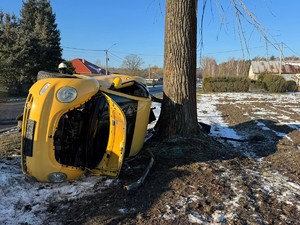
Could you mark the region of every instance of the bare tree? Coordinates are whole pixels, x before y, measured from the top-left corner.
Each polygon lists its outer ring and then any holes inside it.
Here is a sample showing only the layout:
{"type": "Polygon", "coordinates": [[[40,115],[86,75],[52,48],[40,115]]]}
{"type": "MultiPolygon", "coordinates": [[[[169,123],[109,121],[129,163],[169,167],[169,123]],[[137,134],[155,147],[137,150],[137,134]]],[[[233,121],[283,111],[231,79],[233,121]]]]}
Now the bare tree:
{"type": "Polygon", "coordinates": [[[236,60],[233,58],[229,59],[228,61],[218,64],[217,65],[215,61],[211,61],[210,58],[204,57],[201,61],[201,71],[204,76],[227,76],[234,77],[232,76],[241,77],[247,77],[248,75],[251,62],[248,60],[236,60]],[[212,70],[217,71],[214,75],[211,71],[211,68],[215,68],[212,70]]]}
{"type": "Polygon", "coordinates": [[[218,67],[217,63],[215,59],[211,57],[203,57],[200,62],[200,66],[201,72],[204,77],[207,76],[214,76],[218,74],[218,67]]]}
{"type": "Polygon", "coordinates": [[[126,69],[130,72],[134,74],[139,70],[143,64],[144,63],[142,58],[135,54],[131,54],[127,56],[123,59],[122,67],[126,69]]]}

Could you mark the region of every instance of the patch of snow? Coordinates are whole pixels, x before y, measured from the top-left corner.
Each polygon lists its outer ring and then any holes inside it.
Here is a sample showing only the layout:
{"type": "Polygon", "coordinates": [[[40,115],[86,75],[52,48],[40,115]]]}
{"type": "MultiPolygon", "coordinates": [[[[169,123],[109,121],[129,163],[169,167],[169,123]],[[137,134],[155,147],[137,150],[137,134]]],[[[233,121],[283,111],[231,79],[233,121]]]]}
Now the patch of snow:
{"type": "Polygon", "coordinates": [[[114,184],[118,184],[119,180],[117,179],[108,179],[104,181],[104,185],[106,186],[110,186],[114,184]]]}
{"type": "MultiPolygon", "coordinates": [[[[286,204],[293,205],[300,209],[296,193],[299,193],[300,187],[298,184],[289,181],[288,178],[276,172],[269,171],[259,172],[257,170],[249,169],[245,169],[242,174],[237,174],[233,171],[229,170],[225,173],[223,173],[218,177],[216,179],[224,178],[229,180],[231,190],[234,192],[234,198],[230,199],[224,198],[224,210],[219,210],[215,212],[212,216],[214,223],[212,224],[222,223],[226,224],[227,220],[233,221],[236,215],[234,212],[236,212],[238,208],[242,207],[241,202],[248,201],[248,207],[254,209],[255,205],[258,206],[262,204],[262,202],[257,200],[261,195],[263,193],[275,199],[279,202],[283,202],[286,204]],[[252,194],[244,193],[240,187],[244,175],[255,178],[257,188],[252,187],[252,194]]],[[[266,222],[254,214],[252,216],[253,219],[263,225],[266,222]]]]}
{"type": "Polygon", "coordinates": [[[177,217],[181,215],[186,214],[187,208],[186,208],[189,203],[196,202],[200,199],[200,197],[196,195],[190,195],[186,197],[180,195],[179,199],[176,204],[172,206],[168,205],[166,205],[166,213],[161,216],[166,220],[173,220],[177,218],[177,217]]]}
{"type": "Polygon", "coordinates": [[[188,215],[188,219],[190,223],[203,224],[207,224],[207,220],[206,220],[197,213],[195,212],[193,212],[188,215]]]}
{"type": "Polygon", "coordinates": [[[271,129],[268,127],[267,126],[267,125],[262,122],[259,121],[255,121],[258,126],[261,127],[262,130],[268,131],[272,131],[275,135],[279,137],[284,138],[284,137],[291,141],[293,140],[288,136],[288,134],[280,132],[275,131],[271,129]]]}
{"type": "MultiPolygon", "coordinates": [[[[211,125],[211,130],[210,134],[215,137],[223,137],[237,139],[242,139],[242,137],[238,135],[235,131],[226,124],[223,119],[223,115],[216,109],[216,105],[219,103],[218,99],[218,95],[202,94],[203,95],[199,96],[200,101],[197,105],[198,115],[198,121],[202,122],[206,124],[211,125]]],[[[236,142],[233,144],[238,145],[236,142]]]]}
{"type": "Polygon", "coordinates": [[[122,209],[118,209],[119,213],[124,214],[134,213],[136,210],[135,208],[128,209],[124,208],[120,208],[122,209]]]}
{"type": "Polygon", "coordinates": [[[212,215],[213,221],[214,223],[219,224],[226,224],[226,220],[227,221],[225,217],[224,212],[220,211],[221,210],[216,210],[212,215]]]}
{"type": "Polygon", "coordinates": [[[195,195],[189,195],[188,197],[188,201],[186,202],[190,203],[195,202],[200,199],[199,196],[195,195]]]}
{"type": "Polygon", "coordinates": [[[156,118],[156,120],[149,124],[148,125],[147,129],[153,129],[159,117],[161,109],[161,103],[155,102],[153,102],[151,106],[151,107],[156,118]]]}
{"type": "Polygon", "coordinates": [[[286,221],[288,218],[284,215],[280,215],[281,220],[286,221]]]}
{"type": "Polygon", "coordinates": [[[111,185],[113,182],[103,177],[91,176],[85,176],[75,181],[57,184],[51,183],[40,183],[32,180],[23,175],[21,171],[21,166],[20,157],[16,157],[9,160],[7,159],[0,159],[0,216],[0,224],[14,225],[15,224],[43,224],[43,222],[48,216],[52,216],[47,211],[48,207],[52,204],[59,201],[77,199],[86,196],[94,194],[95,192],[103,190],[107,185],[111,185]]]}
{"type": "Polygon", "coordinates": [[[287,186],[291,188],[300,193],[300,185],[297,184],[289,181],[286,183],[287,186]]]}
{"type": "Polygon", "coordinates": [[[255,112],[254,114],[259,115],[268,115],[267,112],[261,111],[257,111],[259,112],[255,112]]]}
{"type": "Polygon", "coordinates": [[[172,220],[176,219],[176,215],[173,213],[172,208],[168,205],[166,205],[166,213],[162,215],[162,218],[166,220],[172,220]]]}
{"type": "Polygon", "coordinates": [[[283,115],[277,117],[278,119],[290,121],[292,119],[290,117],[283,115]]]}
{"type": "MultiPolygon", "coordinates": [[[[288,123],[284,123],[286,125],[292,129],[297,130],[299,130],[300,132],[300,124],[294,124],[288,123]]],[[[284,124],[282,123],[280,123],[280,124],[284,124]]]]}
{"type": "MultiPolygon", "coordinates": [[[[273,94],[269,94],[239,93],[238,95],[235,93],[227,93],[205,94],[199,94],[197,106],[198,121],[206,124],[211,125],[211,130],[210,135],[216,137],[223,137],[241,140],[246,138],[239,135],[227,124],[224,121],[222,113],[217,110],[217,104],[248,104],[260,102],[262,103],[266,102],[273,103],[274,107],[269,110],[261,108],[253,108],[253,114],[248,116],[253,120],[256,120],[257,125],[261,127],[261,129],[268,131],[272,131],[279,137],[285,137],[289,139],[288,134],[278,132],[274,131],[258,120],[263,118],[268,115],[273,115],[270,119],[279,121],[279,125],[287,125],[293,129],[300,130],[300,121],[294,121],[291,125],[291,119],[288,115],[296,113],[298,109],[294,107],[290,107],[288,111],[284,109],[285,115],[278,115],[274,110],[286,103],[290,104],[297,103],[299,100],[300,95],[298,91],[297,93],[281,94],[283,95],[273,94]],[[234,100],[234,102],[222,102],[222,99],[230,100],[234,100]]],[[[156,118],[159,118],[161,103],[153,103],[151,107],[155,107],[154,111],[156,118]]],[[[257,157],[253,152],[245,153],[245,157],[257,157]]],[[[227,141],[235,147],[239,147],[241,144],[237,142],[227,141]]],[[[147,126],[149,128],[154,128],[156,121],[147,126]]]]}
{"type": "Polygon", "coordinates": [[[262,184],[259,186],[261,187],[259,190],[271,196],[273,196],[280,202],[284,202],[287,204],[298,205],[298,201],[295,197],[295,193],[299,193],[300,192],[300,188],[299,184],[292,182],[288,178],[276,171],[277,172],[270,171],[266,171],[257,175],[257,171],[249,170],[245,170],[250,174],[256,173],[256,181],[262,184]]]}

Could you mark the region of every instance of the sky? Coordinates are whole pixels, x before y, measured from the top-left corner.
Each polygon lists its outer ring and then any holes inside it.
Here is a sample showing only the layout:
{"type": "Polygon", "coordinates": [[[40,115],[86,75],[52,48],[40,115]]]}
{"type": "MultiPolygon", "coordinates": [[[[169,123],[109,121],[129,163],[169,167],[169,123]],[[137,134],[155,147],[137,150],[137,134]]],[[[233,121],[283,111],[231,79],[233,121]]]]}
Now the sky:
{"type": "MultiPolygon", "coordinates": [[[[63,59],[70,60],[76,58],[83,58],[91,62],[104,66],[106,61],[105,50],[108,50],[109,60],[109,67],[120,67],[125,57],[134,53],[143,59],[143,68],[155,66],[163,67],[165,6],[165,0],[132,0],[128,1],[120,0],[50,0],[53,11],[56,15],[56,22],[61,34],[61,46],[63,50],[63,59]]],[[[198,7],[198,37],[197,60],[199,66],[201,57],[214,57],[218,64],[232,58],[239,59],[252,59],[257,56],[261,57],[280,56],[279,43],[283,43],[283,56],[300,56],[300,44],[299,39],[300,33],[299,0],[244,0],[245,4],[262,24],[272,43],[267,45],[264,39],[254,27],[247,22],[243,22],[244,34],[247,45],[241,44],[234,10],[229,0],[208,0],[204,16],[203,29],[203,45],[201,45],[201,37],[200,20],[202,16],[203,0],[199,0],[198,7]],[[219,9],[217,2],[222,5],[223,14],[219,9]]],[[[18,16],[22,6],[22,0],[0,0],[0,7],[3,11],[13,13],[18,16]]]]}

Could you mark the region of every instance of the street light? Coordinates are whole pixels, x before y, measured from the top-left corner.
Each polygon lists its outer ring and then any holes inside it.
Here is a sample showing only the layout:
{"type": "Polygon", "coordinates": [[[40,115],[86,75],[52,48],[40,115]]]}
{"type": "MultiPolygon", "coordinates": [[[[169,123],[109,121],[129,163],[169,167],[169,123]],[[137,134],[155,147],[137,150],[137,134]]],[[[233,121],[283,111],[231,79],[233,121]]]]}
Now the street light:
{"type": "Polygon", "coordinates": [[[110,49],[118,43],[115,43],[107,49],[105,50],[106,56],[106,75],[108,75],[108,60],[109,62],[108,53],[109,48],[110,49]]]}

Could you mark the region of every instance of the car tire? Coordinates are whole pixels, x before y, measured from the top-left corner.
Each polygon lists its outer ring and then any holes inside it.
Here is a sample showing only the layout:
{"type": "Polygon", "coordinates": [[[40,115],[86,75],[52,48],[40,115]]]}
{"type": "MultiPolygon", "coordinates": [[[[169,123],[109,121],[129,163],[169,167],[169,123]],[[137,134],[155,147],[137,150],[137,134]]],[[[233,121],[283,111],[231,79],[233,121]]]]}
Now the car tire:
{"type": "Polygon", "coordinates": [[[49,78],[73,78],[75,77],[71,75],[58,73],[52,72],[43,71],[39,71],[37,76],[37,80],[39,80],[49,78]]]}

